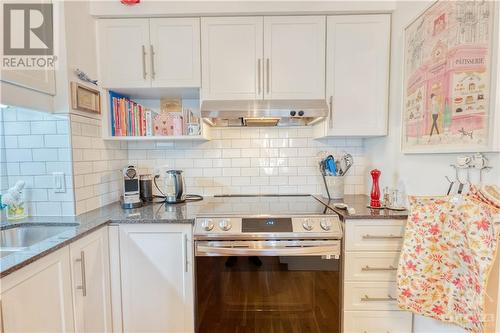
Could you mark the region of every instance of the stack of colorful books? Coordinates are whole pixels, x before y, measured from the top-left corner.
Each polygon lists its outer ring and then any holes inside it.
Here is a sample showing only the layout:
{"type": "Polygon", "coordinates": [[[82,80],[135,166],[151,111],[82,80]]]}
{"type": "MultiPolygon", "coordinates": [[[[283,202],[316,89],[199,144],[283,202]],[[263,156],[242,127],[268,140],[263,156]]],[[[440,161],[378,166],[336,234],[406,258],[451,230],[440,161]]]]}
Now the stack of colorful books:
{"type": "Polygon", "coordinates": [[[109,91],[110,101],[111,133],[112,136],[153,136],[153,118],[154,116],[152,111],[137,103],[125,96],[111,91],[109,91]]]}

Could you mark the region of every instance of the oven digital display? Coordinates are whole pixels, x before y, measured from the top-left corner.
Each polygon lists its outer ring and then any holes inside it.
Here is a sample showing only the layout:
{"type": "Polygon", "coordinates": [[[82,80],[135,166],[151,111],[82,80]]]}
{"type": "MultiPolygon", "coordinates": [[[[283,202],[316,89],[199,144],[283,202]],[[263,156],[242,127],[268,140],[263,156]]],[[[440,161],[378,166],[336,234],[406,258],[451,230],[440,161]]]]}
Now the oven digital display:
{"type": "Polygon", "coordinates": [[[283,232],[293,232],[292,222],[292,218],[242,218],[242,232],[264,232],[268,233],[283,232]]]}

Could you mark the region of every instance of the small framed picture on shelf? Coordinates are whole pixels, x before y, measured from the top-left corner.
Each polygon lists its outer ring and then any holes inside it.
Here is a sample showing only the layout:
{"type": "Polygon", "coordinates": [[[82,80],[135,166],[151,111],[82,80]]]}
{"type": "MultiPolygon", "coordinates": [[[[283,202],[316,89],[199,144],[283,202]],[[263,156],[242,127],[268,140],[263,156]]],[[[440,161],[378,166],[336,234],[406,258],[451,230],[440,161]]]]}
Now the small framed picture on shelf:
{"type": "Polygon", "coordinates": [[[101,114],[100,95],[100,91],[96,90],[83,85],[76,82],[71,82],[71,100],[73,109],[83,111],[96,113],[101,114]]]}

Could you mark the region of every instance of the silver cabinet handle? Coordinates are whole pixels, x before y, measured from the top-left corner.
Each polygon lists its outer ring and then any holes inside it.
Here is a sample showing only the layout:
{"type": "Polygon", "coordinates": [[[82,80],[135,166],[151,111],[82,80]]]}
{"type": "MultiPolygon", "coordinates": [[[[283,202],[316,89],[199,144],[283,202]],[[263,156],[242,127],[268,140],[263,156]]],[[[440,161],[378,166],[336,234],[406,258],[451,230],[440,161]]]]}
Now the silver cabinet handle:
{"type": "Polygon", "coordinates": [[[258,93],[260,96],[261,90],[261,60],[259,57],[258,62],[258,93]]]}
{"type": "Polygon", "coordinates": [[[393,271],[397,270],[397,268],[391,265],[388,267],[371,267],[367,265],[364,267],[362,267],[362,271],[393,271]]]}
{"type": "Polygon", "coordinates": [[[185,272],[188,272],[188,247],[187,249],[188,238],[186,234],[184,236],[184,247],[185,265],[185,272]]]}
{"type": "Polygon", "coordinates": [[[331,95],[329,99],[329,127],[330,129],[333,128],[333,96],[331,95]]]}
{"type": "Polygon", "coordinates": [[[268,57],[266,60],[266,85],[267,93],[271,92],[270,91],[270,60],[268,57]]]}
{"type": "Polygon", "coordinates": [[[390,295],[387,296],[389,297],[384,298],[372,298],[366,295],[360,300],[363,302],[373,302],[390,301],[395,301],[398,300],[390,295]]]}
{"type": "Polygon", "coordinates": [[[84,297],[87,293],[86,285],[86,281],[85,262],[85,255],[84,251],[81,251],[80,256],[80,258],[78,258],[77,257],[76,262],[80,262],[81,270],[81,275],[82,285],[76,287],[76,289],[81,290],[84,297]]]}
{"type": "Polygon", "coordinates": [[[150,51],[151,69],[151,77],[154,81],[155,77],[155,65],[154,58],[155,54],[153,45],[150,45],[150,51]]]}
{"type": "Polygon", "coordinates": [[[143,79],[146,80],[146,74],[147,76],[146,67],[146,50],[144,45],[142,45],[142,58],[143,74],[143,79]]]}
{"type": "Polygon", "coordinates": [[[391,235],[393,234],[385,235],[373,235],[367,234],[362,236],[363,239],[403,239],[403,236],[391,235]]]}

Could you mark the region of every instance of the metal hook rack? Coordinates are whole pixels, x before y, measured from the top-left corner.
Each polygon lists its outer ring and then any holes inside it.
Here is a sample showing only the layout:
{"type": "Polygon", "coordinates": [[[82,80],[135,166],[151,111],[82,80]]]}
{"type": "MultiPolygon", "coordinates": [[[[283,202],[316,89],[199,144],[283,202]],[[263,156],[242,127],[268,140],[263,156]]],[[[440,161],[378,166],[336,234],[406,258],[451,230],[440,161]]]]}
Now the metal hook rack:
{"type": "Polygon", "coordinates": [[[483,172],[486,172],[492,169],[492,167],[488,165],[488,159],[481,153],[477,153],[471,156],[463,156],[459,157],[463,163],[457,164],[450,164],[451,167],[455,169],[455,179],[453,180],[446,176],[445,177],[449,184],[447,195],[450,194],[455,183],[458,183],[458,188],[457,193],[460,194],[463,192],[465,185],[472,185],[470,178],[470,170],[479,170],[479,182],[482,183],[483,176],[483,172]],[[466,181],[464,182],[460,179],[459,170],[466,170],[466,181]]]}

